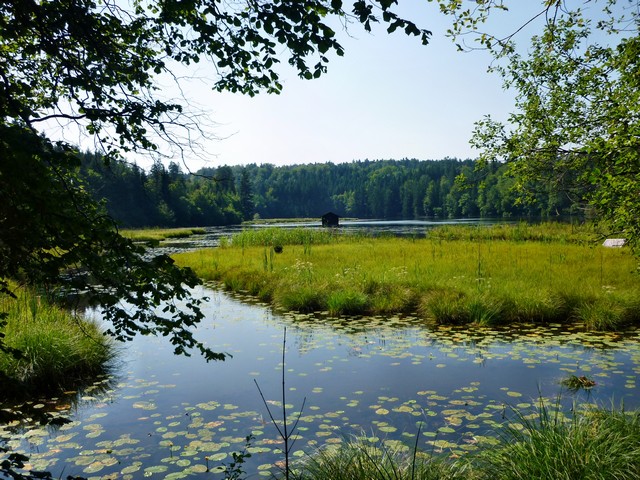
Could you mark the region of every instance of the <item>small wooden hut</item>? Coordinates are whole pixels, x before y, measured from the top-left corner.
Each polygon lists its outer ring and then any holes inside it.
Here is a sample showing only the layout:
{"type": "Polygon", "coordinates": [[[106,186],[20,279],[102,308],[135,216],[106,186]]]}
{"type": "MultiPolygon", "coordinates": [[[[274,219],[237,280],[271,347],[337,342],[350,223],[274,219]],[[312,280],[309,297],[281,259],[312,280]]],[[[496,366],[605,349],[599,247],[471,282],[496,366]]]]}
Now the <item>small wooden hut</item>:
{"type": "Polygon", "coordinates": [[[338,227],[339,225],[339,216],[336,214],[332,212],[328,212],[321,217],[322,225],[324,227],[338,227]]]}

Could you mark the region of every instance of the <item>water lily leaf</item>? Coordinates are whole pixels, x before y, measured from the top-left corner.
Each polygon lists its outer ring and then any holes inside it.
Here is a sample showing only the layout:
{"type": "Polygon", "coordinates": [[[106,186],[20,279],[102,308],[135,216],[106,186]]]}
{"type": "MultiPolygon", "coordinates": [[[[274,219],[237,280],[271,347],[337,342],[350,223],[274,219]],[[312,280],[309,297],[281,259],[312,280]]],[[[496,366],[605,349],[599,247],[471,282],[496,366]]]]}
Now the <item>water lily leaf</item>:
{"type": "Polygon", "coordinates": [[[438,432],[445,433],[455,433],[455,431],[453,428],[444,426],[438,429],[438,432]]]}
{"type": "Polygon", "coordinates": [[[138,401],[140,402],[136,402],[132,405],[134,409],[135,408],[145,410],[153,410],[157,409],[157,407],[154,402],[138,401]]]}
{"type": "MultiPolygon", "coordinates": [[[[181,472],[174,472],[167,474],[164,478],[164,480],[177,480],[181,479],[186,478],[192,473],[191,470],[187,469],[185,471],[181,472]]],[[[206,466],[204,471],[206,472],[206,466]]]]}
{"type": "Polygon", "coordinates": [[[403,405],[399,407],[393,409],[394,412],[404,413],[413,412],[413,408],[407,405],[403,405]]]}
{"type": "Polygon", "coordinates": [[[103,469],[105,465],[101,462],[99,461],[95,461],[87,466],[87,467],[82,470],[84,471],[82,472],[91,474],[92,473],[96,473],[103,469]]]}
{"type": "Polygon", "coordinates": [[[218,453],[211,455],[208,456],[209,461],[214,462],[218,462],[224,460],[228,455],[227,453],[221,452],[223,453],[218,453]]]}
{"type": "Polygon", "coordinates": [[[196,465],[189,466],[189,468],[185,469],[185,473],[189,474],[190,473],[204,473],[208,470],[207,469],[206,465],[200,464],[196,465]]]}
{"type": "Polygon", "coordinates": [[[149,476],[156,473],[162,473],[167,471],[168,467],[165,465],[156,465],[154,466],[148,467],[144,469],[144,474],[145,476],[149,476]]]}
{"type": "Polygon", "coordinates": [[[80,466],[85,466],[89,465],[95,461],[95,456],[91,455],[92,456],[79,456],[74,458],[74,461],[75,465],[80,466]]]}

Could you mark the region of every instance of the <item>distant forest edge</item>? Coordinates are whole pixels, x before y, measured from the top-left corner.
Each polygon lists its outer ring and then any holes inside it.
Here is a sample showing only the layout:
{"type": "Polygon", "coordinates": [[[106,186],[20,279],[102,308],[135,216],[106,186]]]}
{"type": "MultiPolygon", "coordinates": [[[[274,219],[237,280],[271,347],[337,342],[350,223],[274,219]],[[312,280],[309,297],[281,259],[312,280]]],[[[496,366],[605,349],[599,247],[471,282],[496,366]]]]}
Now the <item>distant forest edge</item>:
{"type": "Polygon", "coordinates": [[[430,217],[439,218],[482,217],[545,217],[576,213],[579,206],[561,193],[553,192],[541,184],[534,204],[519,204],[514,188],[515,180],[505,175],[506,165],[497,163],[479,173],[475,171],[473,160],[446,159],[440,160],[368,160],[339,164],[328,163],[286,166],[263,165],[229,166],[202,169],[193,174],[183,172],[179,165],[173,162],[166,167],[158,161],[147,171],[127,162],[112,162],[107,166],[98,154],[84,153],[82,159],[80,175],[95,198],[104,200],[108,213],[124,227],[167,227],[229,225],[256,218],[300,218],[319,217],[330,210],[343,216],[365,218],[408,219],[430,217]]]}

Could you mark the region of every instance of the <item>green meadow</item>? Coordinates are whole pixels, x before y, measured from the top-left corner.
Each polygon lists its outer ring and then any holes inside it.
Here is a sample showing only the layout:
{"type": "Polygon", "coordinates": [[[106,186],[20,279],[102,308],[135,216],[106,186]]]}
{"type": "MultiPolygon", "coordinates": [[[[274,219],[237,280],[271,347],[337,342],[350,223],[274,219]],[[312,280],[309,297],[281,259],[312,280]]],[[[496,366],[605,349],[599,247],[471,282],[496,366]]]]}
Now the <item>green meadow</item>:
{"type": "Polygon", "coordinates": [[[334,315],[357,315],[410,313],[439,324],[474,324],[491,325],[518,322],[583,322],[590,329],[615,329],[640,321],[640,280],[637,262],[628,249],[601,247],[602,239],[592,227],[548,223],[539,225],[503,225],[491,227],[444,227],[431,230],[426,238],[402,238],[343,234],[330,230],[268,228],[243,232],[222,243],[221,247],[174,255],[178,264],[191,267],[203,280],[220,282],[226,289],[250,294],[283,310],[304,312],[327,311],[334,315]]]}

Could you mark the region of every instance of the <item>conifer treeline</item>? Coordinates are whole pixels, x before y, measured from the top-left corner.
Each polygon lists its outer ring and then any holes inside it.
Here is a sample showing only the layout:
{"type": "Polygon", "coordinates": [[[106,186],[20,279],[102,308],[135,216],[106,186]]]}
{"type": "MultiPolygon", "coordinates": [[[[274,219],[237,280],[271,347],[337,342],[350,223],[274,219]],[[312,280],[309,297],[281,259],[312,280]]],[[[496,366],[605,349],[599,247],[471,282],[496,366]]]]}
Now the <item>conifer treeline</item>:
{"type": "Polygon", "coordinates": [[[80,173],[95,196],[105,200],[107,210],[121,225],[129,227],[158,226],[201,226],[234,224],[254,218],[273,218],[318,217],[330,210],[343,216],[363,218],[407,219],[420,218],[547,216],[568,213],[573,208],[571,202],[561,194],[549,192],[542,185],[535,205],[518,204],[512,188],[514,180],[504,175],[505,165],[495,164],[481,174],[475,173],[473,161],[452,159],[422,161],[413,159],[365,161],[340,164],[329,163],[287,166],[262,165],[228,166],[200,169],[195,175],[183,172],[178,164],[172,162],[166,167],[158,161],[148,171],[124,162],[113,162],[106,167],[98,155],[84,154],[80,173]]]}

